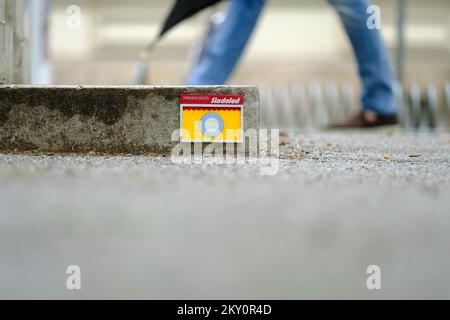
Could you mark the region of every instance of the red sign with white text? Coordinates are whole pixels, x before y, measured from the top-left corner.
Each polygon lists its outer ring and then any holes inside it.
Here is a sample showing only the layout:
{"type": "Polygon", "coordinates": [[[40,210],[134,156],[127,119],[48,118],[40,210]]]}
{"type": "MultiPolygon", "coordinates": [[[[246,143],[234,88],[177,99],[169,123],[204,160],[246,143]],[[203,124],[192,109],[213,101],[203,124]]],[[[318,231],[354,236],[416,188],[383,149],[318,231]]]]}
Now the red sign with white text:
{"type": "Polygon", "coordinates": [[[180,97],[180,104],[184,104],[207,105],[226,105],[224,106],[231,105],[242,106],[244,103],[244,97],[241,95],[208,95],[210,94],[205,95],[187,94],[182,94],[180,97]]]}

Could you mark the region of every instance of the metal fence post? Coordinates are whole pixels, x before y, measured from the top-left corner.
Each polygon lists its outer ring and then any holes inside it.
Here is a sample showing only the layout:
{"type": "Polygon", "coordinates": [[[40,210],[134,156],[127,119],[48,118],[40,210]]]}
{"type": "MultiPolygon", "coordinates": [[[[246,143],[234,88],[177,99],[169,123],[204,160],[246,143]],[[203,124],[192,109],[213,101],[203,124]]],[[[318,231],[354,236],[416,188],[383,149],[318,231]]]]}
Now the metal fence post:
{"type": "Polygon", "coordinates": [[[402,85],[404,85],[404,71],[405,49],[405,10],[406,4],[405,0],[397,0],[397,40],[396,63],[396,73],[397,81],[402,85]]]}

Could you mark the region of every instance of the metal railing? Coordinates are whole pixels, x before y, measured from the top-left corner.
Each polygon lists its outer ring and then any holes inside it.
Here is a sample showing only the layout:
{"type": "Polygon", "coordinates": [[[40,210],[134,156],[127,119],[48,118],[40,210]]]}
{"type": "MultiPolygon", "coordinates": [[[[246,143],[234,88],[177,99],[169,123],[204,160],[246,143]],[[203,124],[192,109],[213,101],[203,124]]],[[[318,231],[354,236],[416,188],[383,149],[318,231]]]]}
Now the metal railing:
{"type": "MultiPolygon", "coordinates": [[[[321,84],[317,82],[307,83],[294,83],[289,84],[281,83],[260,85],[261,113],[261,122],[263,127],[270,128],[299,128],[306,129],[323,128],[331,124],[343,121],[359,110],[359,94],[357,88],[349,83],[342,83],[330,82],[321,84]]],[[[422,87],[416,84],[412,84],[404,88],[398,85],[395,91],[401,126],[407,131],[431,131],[448,130],[450,126],[450,82],[439,85],[432,83],[422,87]]]]}

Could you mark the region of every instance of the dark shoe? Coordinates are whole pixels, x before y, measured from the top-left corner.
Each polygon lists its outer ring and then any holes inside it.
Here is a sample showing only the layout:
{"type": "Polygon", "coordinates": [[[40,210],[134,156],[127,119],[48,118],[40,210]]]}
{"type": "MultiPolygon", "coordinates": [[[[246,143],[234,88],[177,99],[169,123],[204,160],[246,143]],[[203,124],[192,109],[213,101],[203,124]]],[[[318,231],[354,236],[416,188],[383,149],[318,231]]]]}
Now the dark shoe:
{"type": "Polygon", "coordinates": [[[370,111],[362,111],[354,116],[349,120],[341,124],[333,125],[330,126],[331,129],[344,129],[349,128],[347,129],[356,128],[371,128],[390,125],[396,125],[399,123],[397,115],[387,116],[382,116],[370,111]]]}

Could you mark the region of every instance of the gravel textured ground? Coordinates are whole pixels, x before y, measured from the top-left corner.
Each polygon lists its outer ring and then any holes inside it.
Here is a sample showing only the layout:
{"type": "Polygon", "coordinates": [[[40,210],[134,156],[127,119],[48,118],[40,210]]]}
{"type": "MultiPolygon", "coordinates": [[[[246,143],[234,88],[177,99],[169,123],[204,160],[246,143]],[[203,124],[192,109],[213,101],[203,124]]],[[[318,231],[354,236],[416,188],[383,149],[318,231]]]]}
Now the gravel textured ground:
{"type": "Polygon", "coordinates": [[[261,176],[258,165],[203,165],[173,164],[170,158],[138,156],[0,154],[0,298],[327,298],[450,298],[450,134],[410,135],[379,133],[292,133],[282,138],[280,168],[275,176],[261,176]],[[66,290],[66,266],[78,264],[82,271],[82,291],[66,290]],[[381,290],[368,290],[366,269],[370,264],[381,267],[381,290]]]}

